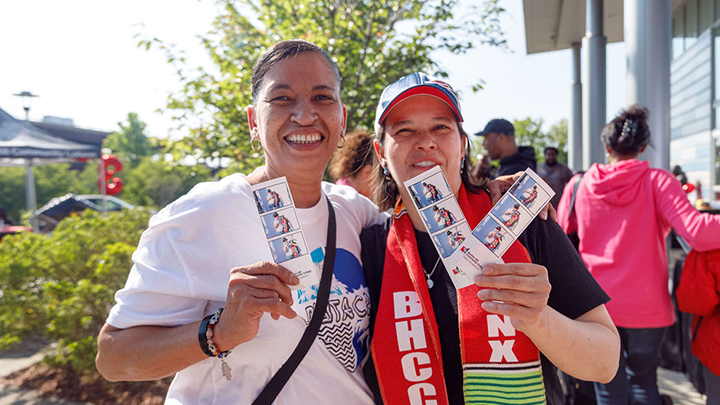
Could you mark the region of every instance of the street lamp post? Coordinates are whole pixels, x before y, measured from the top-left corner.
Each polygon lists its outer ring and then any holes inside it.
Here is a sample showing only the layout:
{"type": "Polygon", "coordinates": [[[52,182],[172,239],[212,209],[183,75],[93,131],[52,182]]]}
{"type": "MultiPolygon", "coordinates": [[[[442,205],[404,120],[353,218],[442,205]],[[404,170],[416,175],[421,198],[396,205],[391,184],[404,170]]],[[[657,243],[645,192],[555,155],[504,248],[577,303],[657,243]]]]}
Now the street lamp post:
{"type": "MultiPolygon", "coordinates": [[[[37,232],[37,225],[34,216],[35,211],[37,208],[35,184],[34,177],[32,159],[26,159],[26,206],[31,215],[30,223],[34,232],[37,232]]],[[[29,113],[32,102],[32,98],[35,98],[39,96],[27,91],[23,91],[19,93],[13,95],[15,96],[21,97],[26,117],[25,118],[29,123],[29,113]]]]}
{"type": "Polygon", "coordinates": [[[19,93],[13,95],[16,96],[21,97],[23,104],[23,108],[25,112],[26,116],[26,121],[29,121],[29,113],[32,102],[32,98],[38,97],[39,96],[31,93],[32,92],[27,91],[23,91],[19,93]]]}

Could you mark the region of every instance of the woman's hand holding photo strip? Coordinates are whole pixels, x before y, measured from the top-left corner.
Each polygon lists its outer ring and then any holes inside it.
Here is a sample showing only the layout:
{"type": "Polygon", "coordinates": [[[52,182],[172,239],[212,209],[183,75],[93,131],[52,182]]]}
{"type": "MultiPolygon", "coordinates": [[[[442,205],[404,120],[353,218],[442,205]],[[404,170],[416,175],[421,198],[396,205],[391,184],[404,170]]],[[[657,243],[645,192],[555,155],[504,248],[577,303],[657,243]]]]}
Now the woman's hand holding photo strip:
{"type": "Polygon", "coordinates": [[[306,288],[319,283],[317,267],[309,254],[304,235],[296,213],[294,204],[285,176],[252,186],[252,191],[268,243],[269,255],[275,263],[280,264],[295,274],[300,280],[300,284],[291,288],[306,288]]]}
{"type": "Polygon", "coordinates": [[[405,186],[413,198],[413,203],[419,211],[426,227],[456,289],[470,285],[477,274],[481,273],[484,265],[491,263],[502,263],[502,256],[505,252],[541,211],[555,193],[531,168],[525,171],[472,231],[469,226],[455,197],[452,193],[439,166],[437,166],[405,182],[405,186]]]}

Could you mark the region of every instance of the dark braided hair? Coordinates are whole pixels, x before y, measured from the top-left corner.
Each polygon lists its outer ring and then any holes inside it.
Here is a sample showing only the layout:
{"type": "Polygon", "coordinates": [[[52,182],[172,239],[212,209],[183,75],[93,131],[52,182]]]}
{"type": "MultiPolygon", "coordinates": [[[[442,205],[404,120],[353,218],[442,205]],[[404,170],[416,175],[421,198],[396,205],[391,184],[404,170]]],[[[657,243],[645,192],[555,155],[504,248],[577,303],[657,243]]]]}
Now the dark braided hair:
{"type": "Polygon", "coordinates": [[[635,104],[622,112],[602,129],[601,136],[602,142],[618,155],[623,156],[634,156],[640,153],[643,148],[649,144],[650,138],[650,133],[647,121],[649,112],[647,108],[639,104],[635,104]]]}
{"type": "Polygon", "coordinates": [[[257,97],[264,78],[268,71],[279,62],[289,57],[297,55],[306,52],[314,52],[323,56],[333,68],[338,83],[342,82],[337,65],[323,49],[308,41],[294,39],[296,40],[287,40],[276,43],[264,51],[254,66],[252,74],[252,81],[251,92],[254,105],[257,101],[257,97]]]}

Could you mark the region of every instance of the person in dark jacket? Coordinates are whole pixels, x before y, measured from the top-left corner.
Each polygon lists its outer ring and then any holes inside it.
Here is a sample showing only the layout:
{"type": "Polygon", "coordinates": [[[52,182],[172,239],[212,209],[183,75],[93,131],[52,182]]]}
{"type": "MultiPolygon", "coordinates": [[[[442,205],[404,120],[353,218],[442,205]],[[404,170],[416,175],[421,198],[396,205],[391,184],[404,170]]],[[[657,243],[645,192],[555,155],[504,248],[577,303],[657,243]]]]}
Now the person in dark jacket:
{"type": "Polygon", "coordinates": [[[514,174],[529,168],[536,170],[536,159],[534,147],[528,146],[517,146],[515,139],[515,132],[513,124],[504,119],[492,119],[486,126],[484,130],[477,133],[475,135],[484,137],[483,146],[488,152],[492,160],[500,159],[500,165],[497,174],[498,176],[514,174]]]}

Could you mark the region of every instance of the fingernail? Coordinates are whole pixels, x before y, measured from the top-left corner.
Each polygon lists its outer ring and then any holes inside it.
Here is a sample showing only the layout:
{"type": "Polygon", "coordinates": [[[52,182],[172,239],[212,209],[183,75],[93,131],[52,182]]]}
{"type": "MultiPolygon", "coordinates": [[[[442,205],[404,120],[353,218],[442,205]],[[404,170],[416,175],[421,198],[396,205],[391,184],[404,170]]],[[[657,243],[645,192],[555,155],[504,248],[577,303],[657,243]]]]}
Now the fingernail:
{"type": "Polygon", "coordinates": [[[539,215],[540,216],[542,220],[547,220],[547,212],[542,211],[539,215]]]}
{"type": "Polygon", "coordinates": [[[478,300],[479,298],[482,302],[483,300],[481,296],[482,289],[481,291],[480,291],[479,290],[477,294],[478,300]]]}
{"type": "Polygon", "coordinates": [[[291,282],[292,282],[292,285],[296,285],[300,284],[300,280],[297,276],[293,275],[291,282]]]}

